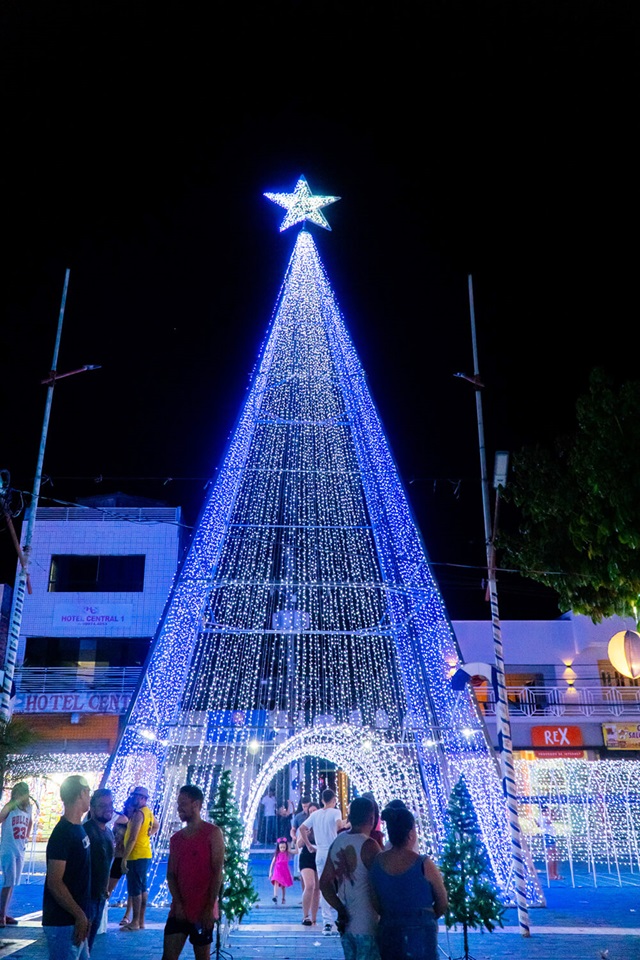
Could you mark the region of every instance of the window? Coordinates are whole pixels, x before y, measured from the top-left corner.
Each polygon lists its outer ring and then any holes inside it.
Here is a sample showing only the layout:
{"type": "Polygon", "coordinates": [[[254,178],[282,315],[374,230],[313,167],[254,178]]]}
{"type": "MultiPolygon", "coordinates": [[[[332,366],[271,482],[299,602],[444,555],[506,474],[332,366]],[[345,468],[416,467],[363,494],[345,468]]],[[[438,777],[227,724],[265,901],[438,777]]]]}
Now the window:
{"type": "Polygon", "coordinates": [[[144,584],[145,555],[113,555],[103,556],[81,555],[53,555],[51,561],[49,580],[49,592],[142,592],[144,584]]]}
{"type": "Polygon", "coordinates": [[[76,667],[80,664],[89,664],[98,667],[119,667],[142,666],[145,661],[152,639],[138,637],[130,638],[98,637],[94,638],[30,637],[26,639],[24,667],[76,667]]]}
{"type": "Polygon", "coordinates": [[[598,670],[602,687],[636,687],[640,686],[640,681],[637,679],[632,679],[622,675],[616,670],[608,659],[604,660],[598,660],[598,670]]]}

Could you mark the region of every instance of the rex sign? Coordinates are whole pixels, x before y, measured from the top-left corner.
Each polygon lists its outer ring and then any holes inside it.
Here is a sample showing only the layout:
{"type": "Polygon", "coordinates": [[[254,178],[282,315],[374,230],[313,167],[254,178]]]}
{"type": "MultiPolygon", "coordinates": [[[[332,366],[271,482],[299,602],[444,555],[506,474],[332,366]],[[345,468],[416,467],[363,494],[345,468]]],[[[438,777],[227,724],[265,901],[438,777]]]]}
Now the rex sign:
{"type": "Polygon", "coordinates": [[[582,732],[580,726],[562,725],[545,725],[531,727],[531,741],[534,748],[545,748],[539,755],[543,757],[557,756],[562,757],[583,757],[583,741],[582,732]]]}

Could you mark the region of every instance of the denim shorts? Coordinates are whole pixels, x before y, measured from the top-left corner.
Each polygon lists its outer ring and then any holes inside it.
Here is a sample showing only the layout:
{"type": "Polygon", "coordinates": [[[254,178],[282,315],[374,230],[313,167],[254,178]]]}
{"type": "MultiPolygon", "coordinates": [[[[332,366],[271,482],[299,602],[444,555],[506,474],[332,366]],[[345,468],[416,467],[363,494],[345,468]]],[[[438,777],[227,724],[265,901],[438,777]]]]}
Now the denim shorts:
{"type": "Polygon", "coordinates": [[[380,955],[375,935],[356,935],[349,933],[345,933],[341,935],[341,943],[343,950],[345,960],[380,960],[380,955]]]}
{"type": "Polygon", "coordinates": [[[42,926],[48,943],[49,960],[89,960],[89,953],[88,940],[86,939],[79,945],[73,944],[74,925],[67,925],[63,926],[42,926]]]}
{"type": "Polygon", "coordinates": [[[138,896],[147,891],[147,874],[151,861],[148,857],[131,861],[127,861],[127,891],[129,896],[138,896]]]}

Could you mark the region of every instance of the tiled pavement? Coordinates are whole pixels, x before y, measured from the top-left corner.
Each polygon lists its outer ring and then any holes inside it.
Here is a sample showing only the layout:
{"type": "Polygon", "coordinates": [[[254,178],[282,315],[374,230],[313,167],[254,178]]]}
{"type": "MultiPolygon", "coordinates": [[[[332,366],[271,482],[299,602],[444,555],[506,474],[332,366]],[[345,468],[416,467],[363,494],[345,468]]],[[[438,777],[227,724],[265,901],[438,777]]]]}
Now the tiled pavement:
{"type": "MultiPolygon", "coordinates": [[[[475,960],[629,960],[640,960],[640,873],[626,875],[622,886],[618,885],[617,875],[599,876],[597,888],[588,875],[575,876],[575,888],[565,881],[546,889],[547,907],[530,910],[531,937],[523,938],[518,927],[515,911],[507,911],[504,929],[491,934],[474,932],[469,933],[469,952],[475,960]]],[[[300,888],[296,882],[285,907],[272,905],[271,888],[267,878],[268,854],[252,855],[252,868],[260,900],[238,930],[232,932],[229,941],[212,950],[212,957],[221,960],[343,960],[338,936],[323,937],[321,926],[306,928],[301,925],[300,888]]],[[[35,871],[15,892],[11,911],[20,921],[18,926],[0,930],[0,958],[16,954],[15,960],[47,960],[47,952],[40,924],[43,874],[35,871]]],[[[109,911],[108,931],[97,937],[92,956],[93,960],[160,960],[167,907],[150,907],[147,916],[147,929],[136,933],[123,933],[118,926],[123,910],[113,905],[109,911]]],[[[441,926],[439,943],[442,959],[463,957],[462,932],[448,932],[441,926]]],[[[191,948],[187,943],[183,957],[194,956],[191,948]]]]}

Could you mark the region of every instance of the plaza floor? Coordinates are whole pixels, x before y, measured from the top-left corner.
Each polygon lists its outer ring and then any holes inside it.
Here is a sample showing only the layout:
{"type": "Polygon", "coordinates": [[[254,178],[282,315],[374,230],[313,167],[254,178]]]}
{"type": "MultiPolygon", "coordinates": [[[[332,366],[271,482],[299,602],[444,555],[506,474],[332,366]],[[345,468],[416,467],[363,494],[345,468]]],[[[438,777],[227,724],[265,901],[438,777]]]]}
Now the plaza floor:
{"type": "MultiPolygon", "coordinates": [[[[491,933],[469,932],[469,951],[474,960],[615,960],[640,960],[640,874],[625,874],[620,886],[617,874],[601,873],[596,884],[587,872],[574,874],[574,887],[567,880],[547,885],[541,877],[548,906],[530,909],[531,936],[526,938],[521,935],[515,910],[506,911],[503,928],[491,933]]],[[[261,899],[226,943],[214,944],[211,957],[226,960],[343,960],[338,936],[324,937],[320,923],[312,928],[302,926],[299,882],[289,891],[286,906],[272,904],[272,891],[267,876],[269,853],[254,852],[251,859],[252,873],[261,899]]],[[[10,913],[19,920],[18,926],[0,929],[0,958],[15,954],[15,960],[47,960],[47,951],[41,927],[41,910],[43,874],[36,868],[14,894],[10,913]]],[[[167,907],[152,906],[148,911],[146,930],[125,934],[117,926],[124,909],[114,905],[109,908],[107,933],[97,936],[92,955],[93,960],[160,960],[167,907]]],[[[442,960],[456,960],[464,955],[462,931],[446,931],[441,923],[439,946],[442,960]]],[[[193,956],[192,948],[187,944],[183,956],[193,956]]]]}

